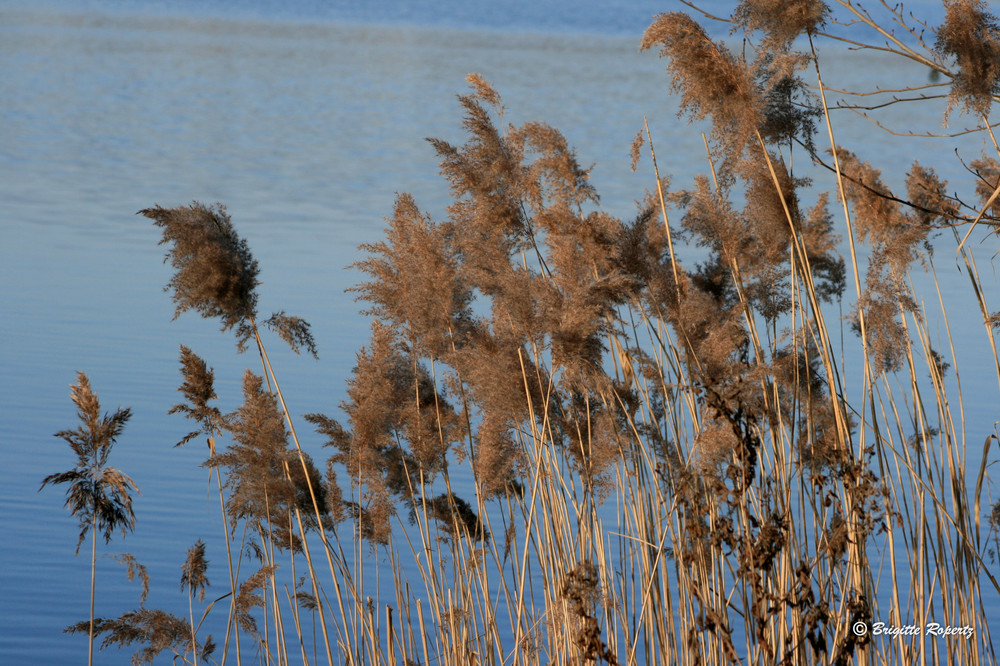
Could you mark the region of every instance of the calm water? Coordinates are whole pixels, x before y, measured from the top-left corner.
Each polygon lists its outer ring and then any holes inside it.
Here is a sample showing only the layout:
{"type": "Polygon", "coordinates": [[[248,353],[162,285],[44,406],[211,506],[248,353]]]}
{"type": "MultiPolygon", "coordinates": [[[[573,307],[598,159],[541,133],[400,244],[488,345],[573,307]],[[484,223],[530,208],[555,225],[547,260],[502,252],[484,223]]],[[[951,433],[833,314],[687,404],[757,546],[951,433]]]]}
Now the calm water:
{"type": "MultiPolygon", "coordinates": [[[[191,314],[173,322],[157,230],[134,212],[154,204],[224,201],[262,265],[261,310],[286,310],[312,321],[320,352],[320,362],[274,349],[289,402],[298,414],[320,411],[335,415],[357,349],[367,338],[368,322],[344,289],[355,283],[356,245],[377,240],[396,193],[408,190],[432,215],[441,216],[448,194],[425,136],[461,141],[457,102],[467,72],[478,71],[504,95],[510,122],[540,119],[563,130],[585,164],[595,163],[594,182],[609,213],[629,217],[651,177],[628,169],[628,145],[647,114],[659,145],[661,165],[683,183],[702,165],[699,133],[676,119],[661,62],[652,54],[637,54],[638,37],[654,13],[676,8],[669,3],[408,2],[299,4],[219,2],[7,2],[0,6],[0,368],[0,534],[0,663],[80,663],[87,639],[60,634],[62,627],[87,617],[89,557],[73,557],[77,526],[62,507],[62,488],[36,492],[43,477],[73,464],[67,447],[51,433],[76,425],[68,388],[78,370],[87,372],[106,409],[129,404],[135,413],[111,460],[132,475],[144,493],[137,500],[138,532],[99,552],[132,552],[151,570],[153,589],[148,605],[187,615],[186,601],[176,588],[185,551],[199,536],[207,538],[216,582],[225,576],[213,496],[209,494],[201,446],[173,450],[188,424],[165,413],[178,399],[177,345],[186,344],[214,365],[223,409],[236,408],[242,369],[254,360],[236,355],[230,338],[191,314]]],[[[977,448],[993,427],[997,383],[988,371],[977,377],[976,357],[985,341],[964,281],[947,251],[938,262],[968,377],[963,375],[970,443],[977,448]]],[[[120,567],[105,556],[99,563],[97,615],[114,616],[138,605],[138,586],[127,582],[120,567]]],[[[915,142],[887,140],[853,146],[862,156],[900,165],[887,179],[898,187],[915,142]]],[[[879,59],[836,56],[833,67],[842,82],[886,70],[879,59]]],[[[979,154],[978,142],[959,140],[919,147],[929,164],[959,147],[967,160],[979,154]]],[[[844,119],[844,143],[867,129],[864,121],[844,119]]],[[[99,663],[127,663],[129,652],[101,652],[99,663]]],[[[935,127],[936,116],[899,117],[900,123],[935,127]]],[[[963,173],[953,160],[938,172],[958,182],[963,173]]],[[[888,78],[920,81],[926,72],[899,72],[888,78]]],[[[315,438],[305,446],[324,458],[315,438]]],[[[988,263],[983,276],[996,289],[988,263]]]]}

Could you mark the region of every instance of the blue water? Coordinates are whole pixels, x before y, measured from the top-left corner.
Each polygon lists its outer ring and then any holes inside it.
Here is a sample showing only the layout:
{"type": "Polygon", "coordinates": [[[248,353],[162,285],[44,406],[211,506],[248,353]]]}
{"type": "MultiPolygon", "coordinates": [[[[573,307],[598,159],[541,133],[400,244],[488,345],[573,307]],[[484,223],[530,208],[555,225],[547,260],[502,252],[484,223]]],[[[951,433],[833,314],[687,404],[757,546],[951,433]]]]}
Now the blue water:
{"type": "MultiPolygon", "coordinates": [[[[70,3],[60,0],[41,0],[31,5],[35,8],[55,7],[57,11],[71,7],[76,11],[94,11],[102,14],[193,18],[254,19],[268,22],[321,23],[460,29],[494,33],[529,33],[570,36],[594,35],[633,38],[642,33],[658,13],[682,11],[698,16],[697,12],[675,0],[619,0],[603,2],[592,0],[507,0],[500,2],[485,0],[380,0],[373,2],[358,2],[354,0],[253,0],[249,2],[226,0],[86,0],[70,3]]],[[[916,0],[905,4],[903,16],[908,19],[911,12],[932,26],[943,21],[943,5],[933,0],[916,0]]],[[[725,0],[710,0],[697,4],[711,15],[726,16],[737,3],[725,0]]],[[[844,9],[831,2],[833,9],[826,30],[837,33],[852,16],[844,9]]],[[[706,21],[705,26],[716,34],[726,34],[728,27],[718,22],[706,21]]],[[[878,19],[889,18],[889,13],[876,4],[866,8],[878,19]]]]}
{"type": "Polygon", "coordinates": [[[514,0],[491,2],[484,0],[384,0],[377,2],[356,2],[348,0],[304,0],[297,2],[258,0],[249,3],[236,0],[215,0],[205,3],[194,0],[121,0],[117,2],[101,0],[97,2],[84,2],[76,6],[121,14],[252,19],[271,21],[314,22],[412,27],[417,26],[485,30],[496,32],[530,32],[556,34],[634,35],[644,30],[652,16],[664,10],[663,3],[650,0],[607,2],[590,2],[514,0]]]}
{"type": "MultiPolygon", "coordinates": [[[[89,555],[72,556],[78,527],[62,507],[62,489],[37,490],[42,477],[72,466],[69,448],[51,434],[76,425],[68,388],[78,370],[87,372],[106,409],[132,405],[135,414],[111,459],[140,485],[137,533],[99,548],[97,615],[114,616],[138,605],[138,588],[106,554],[130,551],[149,567],[154,587],[148,604],[186,617],[187,601],[177,590],[184,553],[200,537],[211,540],[217,532],[216,497],[209,492],[202,445],[173,449],[188,424],[165,413],[178,399],[177,345],[186,344],[213,364],[224,411],[237,407],[241,371],[255,359],[236,355],[230,338],[191,314],[172,322],[173,306],[161,289],[169,278],[155,228],[134,212],[154,204],[170,206],[196,200],[224,202],[262,266],[261,306],[264,312],[283,309],[312,321],[320,352],[319,362],[273,348],[293,413],[336,412],[357,350],[368,338],[368,321],[345,290],[359,279],[347,266],[359,258],[357,245],[378,240],[396,192],[411,192],[423,208],[442,217],[449,195],[425,136],[462,141],[458,103],[467,72],[478,71],[502,93],[511,123],[540,119],[561,129],[592,172],[605,211],[628,218],[652,178],[629,169],[628,147],[646,115],[658,140],[660,165],[682,183],[703,166],[700,130],[678,120],[661,61],[637,51],[639,36],[654,13],[682,8],[671,2],[287,2],[13,2],[0,4],[0,358],[0,597],[0,663],[80,663],[87,639],[61,634],[62,627],[88,617],[89,555]]],[[[965,378],[970,439],[978,443],[993,427],[996,383],[989,374],[965,378]]],[[[953,318],[978,317],[949,258],[942,270],[953,318]]],[[[860,154],[906,166],[912,161],[913,140],[855,145],[860,154]]],[[[861,80],[886,66],[880,59],[842,56],[838,81],[861,80]]],[[[967,159],[978,155],[979,139],[960,139],[920,149],[932,164],[959,146],[967,159]]],[[[955,330],[961,351],[983,348],[979,324],[955,330]]],[[[210,541],[211,576],[219,586],[225,576],[221,544],[210,541]]],[[[870,134],[864,121],[846,115],[844,141],[870,134]]],[[[98,663],[127,663],[129,652],[101,652],[98,663]]],[[[964,175],[952,158],[941,175],[959,181],[964,175]]],[[[898,116],[903,125],[928,123],[926,115],[898,116]]],[[[927,73],[909,69],[893,76],[918,80],[927,73]]],[[[305,447],[322,460],[318,439],[311,436],[305,447]]],[[[901,175],[886,173],[897,188],[901,175]]]]}

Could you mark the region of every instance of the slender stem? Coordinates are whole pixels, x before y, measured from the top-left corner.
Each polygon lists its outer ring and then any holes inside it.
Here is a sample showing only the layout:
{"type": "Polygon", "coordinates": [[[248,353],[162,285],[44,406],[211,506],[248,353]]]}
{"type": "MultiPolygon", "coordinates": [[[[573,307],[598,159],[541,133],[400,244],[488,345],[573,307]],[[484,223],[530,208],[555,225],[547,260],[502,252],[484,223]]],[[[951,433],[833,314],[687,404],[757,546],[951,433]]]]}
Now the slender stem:
{"type": "Polygon", "coordinates": [[[88,666],[93,666],[94,623],[95,609],[96,573],[96,551],[97,529],[97,513],[96,506],[92,522],[92,546],[91,581],[90,610],[89,644],[88,653],[88,666]]]}
{"type": "MultiPolygon", "coordinates": [[[[241,666],[241,654],[239,624],[236,618],[236,604],[238,592],[234,571],[229,529],[223,492],[223,486],[219,469],[215,467],[216,477],[219,489],[220,506],[226,543],[228,570],[232,594],[230,600],[229,616],[227,622],[227,628],[222,657],[222,665],[225,665],[228,654],[228,648],[231,634],[235,640],[237,666],[241,666]]],[[[215,455],[214,437],[210,437],[209,442],[212,455],[215,455]]]]}
{"type": "Polygon", "coordinates": [[[189,614],[191,630],[192,650],[193,658],[195,666],[197,666],[198,661],[197,656],[197,647],[195,625],[194,626],[192,590],[190,585],[188,590],[189,606],[189,614]]]}

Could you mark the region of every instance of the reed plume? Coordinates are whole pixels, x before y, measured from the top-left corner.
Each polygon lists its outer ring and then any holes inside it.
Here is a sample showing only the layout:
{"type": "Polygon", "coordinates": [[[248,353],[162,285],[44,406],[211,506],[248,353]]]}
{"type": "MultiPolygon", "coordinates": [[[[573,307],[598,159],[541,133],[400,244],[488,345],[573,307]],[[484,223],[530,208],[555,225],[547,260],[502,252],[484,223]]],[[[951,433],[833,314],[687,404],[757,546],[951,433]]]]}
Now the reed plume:
{"type": "Polygon", "coordinates": [[[988,6],[983,0],[946,0],[945,5],[946,11],[944,24],[938,28],[935,49],[939,54],[953,59],[958,68],[953,77],[947,114],[955,105],[960,105],[964,111],[983,117],[988,116],[993,100],[1000,92],[1000,25],[994,15],[986,10],[988,6]]]}
{"type": "Polygon", "coordinates": [[[680,110],[696,120],[710,118],[713,125],[712,136],[722,147],[723,155],[737,156],[751,140],[755,130],[762,125],[764,104],[749,63],[731,53],[725,45],[712,41],[703,27],[686,14],[679,12],[659,14],[643,35],[641,49],[646,50],[659,45],[661,56],[668,58],[668,68],[672,77],[671,90],[680,94],[680,110]]]}
{"type": "MultiPolygon", "coordinates": [[[[306,480],[301,469],[296,451],[290,448],[283,415],[274,394],[264,390],[262,378],[247,370],[243,380],[244,404],[226,418],[226,428],[233,438],[232,444],[206,461],[206,465],[219,468],[225,472],[228,495],[226,509],[232,525],[246,519],[255,531],[272,536],[282,548],[300,549],[302,539],[288,525],[288,514],[297,508],[304,509],[311,515],[312,506],[306,480]]],[[[313,489],[323,498],[319,474],[308,456],[304,454],[313,489]]]]}
{"type": "Polygon", "coordinates": [[[99,531],[107,544],[114,533],[120,531],[122,536],[135,528],[135,516],[132,506],[132,491],[140,492],[138,487],[131,478],[116,468],[107,465],[113,447],[131,416],[131,408],[119,408],[112,414],[101,415],[100,403],[85,374],[78,371],[76,384],[71,386],[71,397],[82,425],[75,429],[59,431],[56,435],[67,442],[77,458],[76,465],[68,471],[49,475],[42,482],[39,490],[50,484],[68,484],[65,506],[79,521],[80,529],[76,550],[77,555],[88,531],[92,536],[91,581],[88,664],[93,662],[93,644],[95,633],[94,603],[96,587],[96,544],[99,531]]]}
{"type": "Polygon", "coordinates": [[[204,601],[205,591],[210,584],[206,574],[208,562],[205,556],[205,543],[200,539],[188,550],[185,562],[182,566],[182,574],[180,584],[182,591],[187,590],[188,594],[191,637],[191,648],[195,664],[197,664],[198,652],[193,610],[193,597],[198,596],[199,601],[204,601]]]}
{"type": "Polygon", "coordinates": [[[159,206],[139,211],[163,231],[161,243],[170,245],[167,256],[175,271],[164,291],[171,291],[176,305],[175,318],[191,308],[206,318],[220,318],[223,332],[235,328],[239,345],[243,347],[252,335],[251,323],[257,316],[257,293],[259,268],[246,242],[237,235],[225,207],[221,205],[209,206],[194,202],[189,206],[166,209],[159,206]]]}
{"type": "MultiPolygon", "coordinates": [[[[242,351],[256,334],[258,297],[257,292],[259,268],[245,239],[239,237],[225,208],[220,203],[210,207],[196,201],[190,205],[167,209],[159,206],[138,211],[163,230],[160,244],[170,245],[165,260],[169,260],[175,271],[164,290],[170,292],[176,305],[175,318],[187,310],[194,310],[206,318],[219,318],[223,332],[235,329],[238,348],[242,351]]],[[[262,323],[279,334],[297,354],[303,348],[316,357],[315,343],[308,322],[280,311],[273,314],[262,323]]]]}
{"type": "Polygon", "coordinates": [[[765,34],[765,41],[761,48],[768,50],[787,50],[795,39],[804,33],[812,35],[825,24],[830,14],[830,7],[821,0],[795,0],[791,1],[773,0],[742,0],[732,15],[734,30],[738,27],[751,32],[760,30],[765,34]]]}
{"type": "MultiPolygon", "coordinates": [[[[124,613],[120,617],[112,619],[97,618],[95,622],[95,635],[105,635],[100,646],[102,650],[111,647],[123,648],[137,644],[143,646],[132,656],[131,663],[137,666],[141,664],[153,664],[157,656],[164,652],[172,653],[177,658],[185,659],[192,646],[189,621],[162,610],[141,608],[124,613]]],[[[197,645],[197,652],[203,661],[210,659],[216,648],[210,637],[203,643],[197,645]]],[[[82,622],[67,628],[68,633],[79,633],[87,630],[87,624],[82,622]]]]}

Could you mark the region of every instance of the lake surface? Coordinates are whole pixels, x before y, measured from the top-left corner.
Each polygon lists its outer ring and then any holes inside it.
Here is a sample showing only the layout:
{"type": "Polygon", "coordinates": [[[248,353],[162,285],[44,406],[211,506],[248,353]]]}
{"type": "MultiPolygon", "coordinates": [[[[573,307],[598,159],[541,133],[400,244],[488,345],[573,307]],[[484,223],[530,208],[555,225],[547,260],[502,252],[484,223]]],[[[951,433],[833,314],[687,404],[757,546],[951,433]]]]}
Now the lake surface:
{"type": "MultiPolygon", "coordinates": [[[[539,119],[562,130],[585,164],[594,163],[593,180],[607,212],[627,219],[652,179],[647,161],[635,174],[629,169],[628,146],[648,115],[662,168],[683,184],[705,169],[700,129],[677,119],[663,64],[653,53],[638,54],[639,36],[655,12],[682,9],[677,3],[411,2],[351,3],[211,2],[14,2],[0,4],[0,374],[0,590],[0,663],[81,663],[86,637],[62,635],[61,628],[88,617],[89,556],[73,557],[78,526],[62,507],[63,488],[37,489],[43,477],[71,466],[71,451],[53,432],[77,426],[68,391],[77,371],[86,371],[106,410],[130,405],[135,413],[111,459],[143,489],[136,501],[137,531],[98,553],[133,552],[151,571],[150,605],[187,616],[187,601],[177,590],[184,553],[200,536],[209,541],[210,577],[222,583],[224,551],[217,538],[217,497],[209,492],[202,445],[173,449],[189,424],[165,413],[179,399],[178,344],[186,344],[214,366],[223,410],[236,408],[242,370],[256,359],[236,354],[231,336],[191,314],[174,320],[158,231],[135,212],[148,206],[223,201],[262,265],[261,311],[287,310],[312,322],[320,353],[319,362],[271,347],[294,413],[324,412],[336,416],[357,349],[367,341],[369,323],[346,290],[360,279],[348,266],[360,258],[357,245],[378,240],[397,192],[412,192],[420,206],[440,219],[449,200],[426,136],[462,142],[457,95],[466,91],[465,75],[478,71],[503,95],[510,123],[539,119]]],[[[996,377],[976,366],[985,338],[966,282],[948,248],[937,260],[960,354],[970,449],[979,447],[995,422],[996,377]]],[[[887,169],[886,180],[897,189],[918,145],[921,158],[956,183],[966,178],[952,151],[969,160],[979,156],[982,139],[968,137],[936,143],[886,137],[872,144],[870,125],[846,112],[839,136],[844,144],[887,169]]],[[[890,70],[891,62],[869,55],[830,53],[832,85],[866,82],[873,72],[897,81],[920,81],[927,72],[890,70]]],[[[99,561],[97,615],[115,616],[138,605],[138,588],[107,555],[99,561]]],[[[939,128],[941,111],[912,108],[894,118],[902,127],[939,128]]],[[[984,246],[982,271],[993,310],[1000,309],[990,257],[994,245],[984,246]]],[[[128,663],[129,651],[100,653],[98,663],[128,663]]],[[[305,445],[322,461],[317,436],[305,445]]]]}

